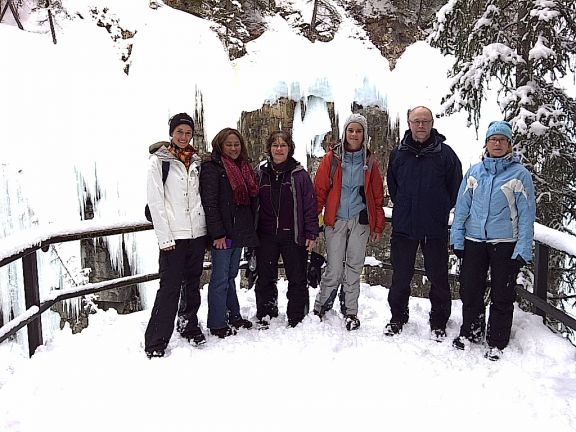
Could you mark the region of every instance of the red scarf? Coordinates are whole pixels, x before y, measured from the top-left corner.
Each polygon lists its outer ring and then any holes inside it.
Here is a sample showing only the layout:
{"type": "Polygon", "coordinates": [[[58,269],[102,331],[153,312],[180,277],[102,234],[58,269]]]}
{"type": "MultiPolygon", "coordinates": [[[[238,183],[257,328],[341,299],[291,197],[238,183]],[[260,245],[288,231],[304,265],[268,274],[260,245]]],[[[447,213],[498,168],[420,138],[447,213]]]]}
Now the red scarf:
{"type": "Polygon", "coordinates": [[[250,205],[250,197],[256,197],[258,193],[258,186],[256,182],[254,170],[252,168],[245,160],[241,159],[234,160],[222,154],[221,158],[229,181],[233,190],[235,204],[240,205],[250,205]]]}
{"type": "Polygon", "coordinates": [[[177,146],[172,142],[168,148],[169,152],[173,155],[184,164],[187,170],[190,166],[192,157],[195,152],[195,150],[189,143],[185,148],[181,148],[177,146]]]}

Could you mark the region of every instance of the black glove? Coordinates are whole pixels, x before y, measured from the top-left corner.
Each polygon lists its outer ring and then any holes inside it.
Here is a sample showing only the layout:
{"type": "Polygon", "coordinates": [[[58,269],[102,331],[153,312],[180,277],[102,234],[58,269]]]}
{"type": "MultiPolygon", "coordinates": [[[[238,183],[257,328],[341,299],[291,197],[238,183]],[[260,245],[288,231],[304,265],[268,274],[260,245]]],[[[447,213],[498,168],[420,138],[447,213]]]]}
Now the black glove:
{"type": "Polygon", "coordinates": [[[464,255],[464,250],[462,249],[454,249],[453,247],[453,252],[459,260],[463,259],[464,255]]]}
{"type": "Polygon", "coordinates": [[[256,254],[254,248],[247,248],[246,252],[244,255],[244,257],[247,262],[247,266],[245,270],[245,276],[247,280],[248,284],[247,289],[252,289],[254,286],[257,279],[257,267],[256,254]]]}
{"type": "Polygon", "coordinates": [[[513,267],[514,271],[517,273],[519,272],[521,268],[527,264],[525,260],[519,255],[516,258],[511,260],[513,267]]]}
{"type": "Polygon", "coordinates": [[[525,260],[519,255],[515,258],[510,260],[510,269],[509,282],[511,286],[512,286],[516,285],[517,281],[517,277],[520,272],[521,267],[522,267],[527,264],[525,260]]]}
{"type": "Polygon", "coordinates": [[[312,251],[310,254],[310,261],[308,266],[307,275],[308,284],[313,288],[317,288],[317,287],[321,280],[321,268],[325,261],[324,257],[316,252],[312,251]]]}

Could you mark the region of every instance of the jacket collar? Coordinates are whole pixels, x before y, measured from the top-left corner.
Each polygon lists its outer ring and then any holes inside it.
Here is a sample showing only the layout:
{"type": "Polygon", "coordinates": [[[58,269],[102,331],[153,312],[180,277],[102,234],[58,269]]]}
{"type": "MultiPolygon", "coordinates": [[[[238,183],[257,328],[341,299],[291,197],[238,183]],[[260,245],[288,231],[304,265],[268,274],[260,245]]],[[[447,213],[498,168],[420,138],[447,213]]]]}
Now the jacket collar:
{"type": "Polygon", "coordinates": [[[413,140],[412,135],[410,130],[406,131],[403,138],[400,143],[398,149],[404,151],[409,151],[415,154],[422,154],[433,153],[441,151],[442,142],[443,144],[447,138],[438,132],[435,128],[432,128],[430,136],[426,142],[422,144],[417,142],[413,140]]]}

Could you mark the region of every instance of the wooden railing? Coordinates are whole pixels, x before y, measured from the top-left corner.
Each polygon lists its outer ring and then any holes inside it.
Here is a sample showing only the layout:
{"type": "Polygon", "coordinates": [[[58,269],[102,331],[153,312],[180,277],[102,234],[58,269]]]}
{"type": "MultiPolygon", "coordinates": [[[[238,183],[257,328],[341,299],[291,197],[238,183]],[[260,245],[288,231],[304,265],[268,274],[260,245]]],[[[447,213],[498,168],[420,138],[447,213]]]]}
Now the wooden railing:
{"type": "MultiPolygon", "coordinates": [[[[120,227],[88,230],[78,230],[63,234],[54,235],[0,260],[0,268],[21,258],[22,262],[26,312],[10,321],[0,328],[0,343],[11,337],[24,326],[28,326],[28,341],[29,355],[32,356],[38,347],[43,344],[41,317],[42,313],[59,301],[116,288],[120,288],[160,278],[158,273],[129,276],[80,286],[74,288],[57,291],[41,302],[38,280],[37,251],[42,250],[46,252],[51,244],[88,239],[148,230],[152,229],[152,225],[148,223],[124,224],[120,227]]],[[[576,319],[547,302],[548,292],[549,246],[540,242],[535,242],[534,279],[534,292],[530,292],[520,286],[516,286],[518,295],[534,305],[538,313],[546,322],[546,317],[555,319],[571,329],[576,330],[576,319]]],[[[391,268],[390,263],[381,263],[382,268],[391,268]]],[[[423,269],[415,269],[416,274],[425,274],[423,269]]],[[[204,263],[204,269],[210,269],[210,263],[204,263]]]]}

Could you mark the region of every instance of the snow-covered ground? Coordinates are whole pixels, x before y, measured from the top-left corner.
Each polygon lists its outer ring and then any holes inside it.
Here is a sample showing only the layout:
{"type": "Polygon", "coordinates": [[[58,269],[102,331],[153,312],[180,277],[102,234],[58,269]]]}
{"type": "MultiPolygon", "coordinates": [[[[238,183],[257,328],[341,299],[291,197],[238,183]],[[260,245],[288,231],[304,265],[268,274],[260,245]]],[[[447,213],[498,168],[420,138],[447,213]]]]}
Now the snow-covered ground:
{"type": "MultiPolygon", "coordinates": [[[[385,287],[363,285],[360,300],[361,329],[352,333],[345,330],[340,314],[332,313],[321,323],[312,313],[296,328],[287,328],[284,313],[266,330],[241,330],[237,335],[223,340],[208,335],[207,345],[196,349],[174,334],[166,358],[147,360],[141,345],[150,310],[125,316],[99,311],[90,317],[90,327],[73,336],[68,328],[57,334],[29,360],[15,343],[0,344],[0,430],[8,432],[56,432],[68,427],[88,432],[115,431],[153,432],[166,430],[307,431],[393,430],[412,431],[536,431],[573,432],[576,428],[576,350],[569,342],[544,327],[540,317],[516,309],[511,342],[500,362],[486,361],[482,345],[463,352],[451,348],[451,339],[457,335],[460,318],[460,302],[454,300],[447,341],[441,344],[429,339],[427,320],[429,300],[412,298],[410,302],[410,321],[401,335],[390,339],[381,333],[390,316],[385,287]]],[[[240,290],[239,295],[243,316],[254,319],[255,310],[254,291],[240,290]]],[[[205,326],[207,288],[203,288],[200,321],[205,326]]],[[[280,310],[285,312],[285,281],[280,281],[280,310]]],[[[318,290],[311,289],[311,300],[318,290]]]]}
{"type": "MultiPolygon", "coordinates": [[[[500,362],[485,361],[482,347],[475,346],[468,352],[455,351],[450,343],[460,324],[460,303],[456,300],[448,327],[449,340],[440,344],[428,339],[428,300],[411,298],[411,320],[399,338],[385,338],[381,333],[390,316],[384,287],[363,285],[360,301],[361,329],[347,333],[337,313],[320,323],[311,315],[295,329],[286,328],[284,315],[266,331],[248,330],[223,341],[210,336],[204,348],[197,349],[174,336],[166,358],[149,360],[143,355],[142,340],[150,309],[126,316],[100,311],[90,317],[90,326],[78,335],[56,329],[59,318],[52,311],[43,315],[46,342],[30,360],[18,342],[0,343],[0,432],[54,432],[71,428],[89,432],[188,430],[285,431],[332,430],[472,431],[501,430],[569,432],[576,430],[576,349],[542,325],[541,318],[516,310],[511,343],[500,362]]],[[[11,24],[0,24],[0,75],[3,85],[0,98],[0,144],[4,151],[0,163],[0,255],[6,256],[28,241],[36,241],[49,232],[62,232],[77,226],[85,194],[100,195],[94,225],[108,219],[120,224],[141,218],[145,199],[145,170],[148,144],[166,138],[169,115],[199,108],[198,91],[202,96],[207,142],[223,127],[234,126],[242,112],[258,109],[263,103],[285,95],[307,106],[303,119],[297,111],[293,129],[299,159],[318,150],[310,144],[329,129],[327,103],[334,102],[341,121],[347,116],[351,103],[379,104],[404,126],[406,108],[425,103],[437,113],[448,83],[445,73],[451,62],[422,41],[409,47],[393,69],[353,23],[345,19],[333,42],[315,44],[296,34],[279,16],[269,18],[270,31],[246,46],[248,55],[231,63],[208,22],[165,6],[150,10],[147,0],[62,0],[69,16],[56,15],[58,44],[53,46],[42,7],[28,15],[24,33],[11,24]],[[103,9],[108,9],[105,19],[135,33],[134,39],[116,41],[96,22],[103,9]],[[123,73],[123,44],[133,43],[129,76],[123,73]]],[[[446,136],[466,168],[479,159],[486,123],[502,117],[491,93],[484,109],[478,138],[461,115],[437,119],[435,126],[446,136]]],[[[151,231],[125,241],[134,273],[157,271],[157,244],[151,231]]],[[[24,312],[19,263],[0,269],[0,297],[20,314],[24,312]]],[[[40,254],[41,299],[46,299],[62,279],[62,268],[51,254],[40,254]]],[[[78,245],[57,245],[58,256],[75,271],[80,271],[78,245]]],[[[254,291],[239,291],[245,317],[254,318],[254,291]]],[[[121,238],[110,238],[109,243],[114,263],[121,259],[121,238]]],[[[149,308],[158,282],[142,287],[143,303],[149,308]]],[[[573,240],[566,242],[543,229],[536,233],[575,250],[573,240]]],[[[313,3],[302,0],[291,1],[305,15],[313,3]]],[[[206,322],[206,288],[199,320],[206,322]]],[[[281,308],[285,308],[285,283],[281,281],[281,308]]]]}

